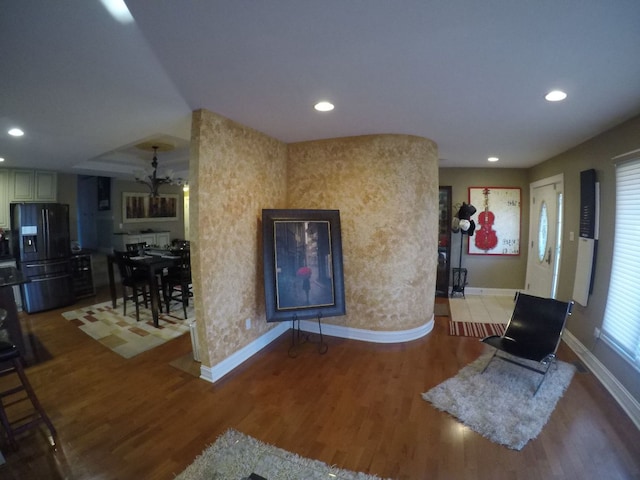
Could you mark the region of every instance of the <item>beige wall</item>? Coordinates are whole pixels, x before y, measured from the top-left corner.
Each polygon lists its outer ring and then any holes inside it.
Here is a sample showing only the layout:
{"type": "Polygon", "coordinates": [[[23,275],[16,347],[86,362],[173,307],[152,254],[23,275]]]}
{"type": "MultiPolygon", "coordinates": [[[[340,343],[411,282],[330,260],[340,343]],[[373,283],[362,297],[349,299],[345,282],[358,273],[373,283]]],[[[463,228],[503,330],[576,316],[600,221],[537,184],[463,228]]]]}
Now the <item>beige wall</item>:
{"type": "Polygon", "coordinates": [[[191,187],[190,206],[196,312],[203,366],[214,366],[266,332],[271,326],[265,322],[260,233],[260,221],[262,208],[286,208],[337,209],[341,210],[347,315],[325,320],[356,328],[384,330],[403,330],[428,323],[433,313],[437,235],[437,147],[432,141],[416,137],[388,135],[298,143],[288,146],[263,134],[207,111],[195,111],[192,122],[191,187]],[[245,318],[253,318],[253,328],[245,330],[245,318]]]}
{"type": "MultiPolygon", "coordinates": [[[[142,193],[147,194],[149,191],[147,187],[134,181],[112,178],[111,185],[111,210],[107,212],[97,212],[98,217],[102,219],[109,219],[112,226],[112,232],[119,232],[123,231],[136,232],[147,229],[152,229],[156,231],[169,231],[171,234],[171,239],[183,239],[185,235],[184,230],[184,204],[182,187],[175,185],[165,185],[159,188],[160,193],[165,194],[173,194],[178,195],[178,219],[169,221],[151,221],[128,223],[123,223],[122,206],[123,192],[142,193]]],[[[105,234],[109,232],[101,232],[105,234]]]]}
{"type": "MultiPolygon", "coordinates": [[[[462,267],[468,270],[468,287],[503,289],[524,289],[526,274],[527,251],[529,220],[529,183],[527,169],[477,168],[439,168],[440,186],[452,186],[452,192],[453,216],[457,213],[456,203],[458,206],[464,201],[469,203],[468,188],[488,186],[497,187],[516,187],[521,188],[521,201],[520,256],[468,255],[467,248],[468,236],[464,236],[462,252],[462,267]]],[[[459,267],[461,233],[452,233],[451,257],[452,261],[452,267],[459,267]]],[[[473,205],[479,210],[481,205],[473,205]]]]}
{"type": "MultiPolygon", "coordinates": [[[[568,323],[568,330],[600,360],[634,396],[640,402],[640,384],[638,373],[601,341],[595,338],[593,329],[602,327],[611,270],[615,220],[615,167],[612,157],[640,148],[640,116],[638,116],[559,155],[531,169],[530,180],[534,181],[563,173],[565,188],[565,222],[563,232],[563,258],[560,272],[558,298],[571,298],[573,290],[577,253],[577,241],[568,241],[570,232],[574,232],[578,239],[580,210],[580,172],[592,168],[596,169],[601,194],[600,205],[601,209],[598,247],[593,292],[590,296],[587,307],[575,305],[573,314],[568,323]]],[[[635,284],[628,288],[638,288],[635,284]]]]}

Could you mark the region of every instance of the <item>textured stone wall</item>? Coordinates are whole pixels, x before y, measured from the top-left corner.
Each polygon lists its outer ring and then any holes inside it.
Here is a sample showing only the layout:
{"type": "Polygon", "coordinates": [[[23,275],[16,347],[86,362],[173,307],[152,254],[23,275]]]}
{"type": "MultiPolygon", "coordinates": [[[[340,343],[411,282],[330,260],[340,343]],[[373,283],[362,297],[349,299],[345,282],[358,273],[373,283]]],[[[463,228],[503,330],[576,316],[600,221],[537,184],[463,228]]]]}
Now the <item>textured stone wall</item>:
{"type": "Polygon", "coordinates": [[[437,147],[434,142],[420,137],[400,135],[372,135],[290,144],[289,149],[287,192],[287,208],[339,209],[341,218],[347,317],[326,318],[326,322],[370,330],[395,331],[418,327],[428,322],[433,314],[437,251],[438,205],[438,170],[437,147]]]}
{"type": "Polygon", "coordinates": [[[354,328],[384,331],[406,330],[427,324],[433,313],[437,252],[438,202],[438,165],[436,144],[424,138],[401,135],[377,135],[298,143],[287,145],[208,111],[200,110],[193,114],[190,189],[192,263],[202,364],[206,366],[216,365],[273,327],[265,322],[261,250],[261,212],[263,208],[340,209],[341,216],[347,316],[325,319],[330,322],[354,328]],[[246,318],[253,319],[252,329],[245,330],[246,318]]]}
{"type": "Polygon", "coordinates": [[[286,145],[261,133],[204,110],[194,112],[192,123],[192,148],[190,166],[190,204],[193,278],[196,297],[195,307],[202,363],[208,366],[215,365],[263,334],[272,327],[265,322],[261,251],[261,213],[263,208],[285,208],[286,190],[286,145]],[[246,331],[245,324],[247,318],[252,318],[252,328],[246,331]]]}

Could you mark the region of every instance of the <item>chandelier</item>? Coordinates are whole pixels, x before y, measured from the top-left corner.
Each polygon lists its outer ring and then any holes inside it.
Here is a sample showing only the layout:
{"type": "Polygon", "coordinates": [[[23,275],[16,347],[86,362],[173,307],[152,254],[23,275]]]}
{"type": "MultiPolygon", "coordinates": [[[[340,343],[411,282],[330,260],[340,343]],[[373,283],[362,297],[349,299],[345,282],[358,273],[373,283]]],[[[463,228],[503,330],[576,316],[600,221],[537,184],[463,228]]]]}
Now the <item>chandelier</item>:
{"type": "Polygon", "coordinates": [[[174,182],[171,171],[167,171],[167,175],[158,177],[157,173],[158,161],[157,156],[157,152],[160,147],[159,145],[150,145],[154,152],[151,164],[152,169],[145,172],[141,172],[136,174],[135,180],[139,183],[146,185],[149,190],[151,197],[159,197],[158,188],[162,185],[169,184],[173,184],[174,182]]]}

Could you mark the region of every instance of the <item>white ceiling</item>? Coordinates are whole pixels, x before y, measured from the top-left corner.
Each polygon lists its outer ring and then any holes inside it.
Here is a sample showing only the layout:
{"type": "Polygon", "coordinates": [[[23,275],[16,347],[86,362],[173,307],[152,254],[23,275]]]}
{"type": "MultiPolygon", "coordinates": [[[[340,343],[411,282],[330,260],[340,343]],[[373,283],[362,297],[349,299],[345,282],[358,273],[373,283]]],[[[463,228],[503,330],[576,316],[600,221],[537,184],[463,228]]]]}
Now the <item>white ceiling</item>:
{"type": "Polygon", "coordinates": [[[206,108],[286,142],[377,133],[414,134],[437,141],[442,167],[486,167],[488,155],[501,157],[496,167],[530,167],[640,113],[640,2],[636,0],[482,0],[263,0],[126,0],[134,22],[118,23],[97,0],[0,0],[0,156],[5,158],[4,167],[48,168],[71,173],[126,176],[149,164],[151,153],[134,148],[141,142],[157,139],[177,145],[173,152],[159,154],[160,169],[187,170],[191,110],[206,108]],[[564,103],[546,103],[544,93],[558,87],[569,93],[564,103]],[[323,98],[337,105],[333,113],[315,113],[313,104],[323,98]],[[13,125],[25,129],[26,136],[14,139],[4,133],[13,125]]]}

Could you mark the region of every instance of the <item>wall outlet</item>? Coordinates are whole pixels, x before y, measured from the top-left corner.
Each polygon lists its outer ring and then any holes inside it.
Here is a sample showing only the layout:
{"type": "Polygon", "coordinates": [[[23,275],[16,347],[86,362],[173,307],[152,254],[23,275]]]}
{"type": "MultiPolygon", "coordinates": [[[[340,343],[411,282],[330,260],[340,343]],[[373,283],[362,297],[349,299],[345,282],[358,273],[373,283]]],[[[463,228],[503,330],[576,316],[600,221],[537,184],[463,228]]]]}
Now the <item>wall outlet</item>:
{"type": "Polygon", "coordinates": [[[246,330],[252,329],[251,328],[252,321],[251,318],[247,318],[245,321],[245,326],[246,330]]]}
{"type": "Polygon", "coordinates": [[[594,338],[598,339],[599,337],[600,339],[601,332],[600,328],[596,327],[595,326],[594,333],[594,338]]]}

